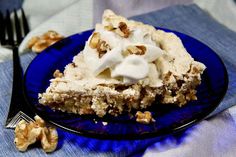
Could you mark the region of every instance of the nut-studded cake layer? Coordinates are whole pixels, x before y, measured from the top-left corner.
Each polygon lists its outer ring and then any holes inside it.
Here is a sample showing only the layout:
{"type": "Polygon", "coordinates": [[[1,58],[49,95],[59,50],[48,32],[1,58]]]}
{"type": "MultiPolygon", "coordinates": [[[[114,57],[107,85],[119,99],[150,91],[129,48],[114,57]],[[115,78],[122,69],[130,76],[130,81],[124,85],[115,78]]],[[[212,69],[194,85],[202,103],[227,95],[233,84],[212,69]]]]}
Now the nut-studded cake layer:
{"type": "Polygon", "coordinates": [[[115,115],[116,116],[124,112],[129,112],[133,109],[142,109],[148,107],[154,101],[157,94],[160,95],[163,90],[149,87],[143,87],[140,85],[137,84],[129,86],[109,85],[111,86],[103,85],[99,85],[94,89],[86,91],[82,91],[78,92],[78,91],[63,92],[51,91],[47,93],[43,93],[41,96],[40,103],[46,104],[52,108],[55,109],[68,112],[80,114],[96,114],[101,117],[107,114],[115,115]]]}
{"type": "Polygon", "coordinates": [[[94,88],[86,90],[74,90],[66,91],[58,90],[58,88],[54,88],[63,82],[66,87],[68,82],[61,80],[64,75],[57,70],[54,74],[57,78],[57,81],[53,81],[51,85],[48,89],[46,93],[40,94],[40,103],[45,104],[49,106],[54,109],[72,113],[81,114],[79,115],[88,114],[95,114],[101,117],[107,114],[118,115],[124,112],[129,112],[133,109],[137,110],[140,109],[144,109],[150,106],[156,99],[156,103],[160,103],[167,104],[167,103],[174,104],[181,106],[185,104],[189,101],[197,99],[196,94],[195,88],[200,84],[200,75],[198,67],[192,65],[188,73],[180,77],[174,75],[170,72],[165,75],[164,78],[163,86],[156,88],[148,86],[143,86],[140,84],[136,84],[128,86],[122,85],[110,85],[102,84],[98,85],[94,88]]]}

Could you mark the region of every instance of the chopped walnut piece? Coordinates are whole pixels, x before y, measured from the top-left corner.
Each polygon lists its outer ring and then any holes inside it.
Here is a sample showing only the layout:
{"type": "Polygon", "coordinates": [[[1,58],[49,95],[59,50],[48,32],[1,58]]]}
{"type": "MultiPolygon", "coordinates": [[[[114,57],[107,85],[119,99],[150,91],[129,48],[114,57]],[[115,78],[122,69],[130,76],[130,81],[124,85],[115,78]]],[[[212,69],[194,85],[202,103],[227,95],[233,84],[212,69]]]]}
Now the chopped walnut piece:
{"type": "Polygon", "coordinates": [[[74,67],[78,67],[77,66],[74,62],[70,64],[74,67]]]}
{"type": "Polygon", "coordinates": [[[89,45],[90,47],[94,49],[98,47],[97,46],[100,40],[100,33],[96,32],[94,32],[90,40],[89,45]]]}
{"type": "Polygon", "coordinates": [[[97,50],[99,54],[99,58],[100,58],[110,49],[108,44],[104,41],[100,41],[98,45],[97,50]]]}
{"type": "Polygon", "coordinates": [[[130,30],[128,28],[126,23],[124,22],[120,22],[118,27],[119,29],[123,34],[120,35],[124,37],[124,38],[128,38],[130,34],[130,30]]]}
{"type": "Polygon", "coordinates": [[[170,79],[172,75],[172,73],[173,72],[169,71],[165,74],[163,74],[163,80],[166,82],[168,82],[170,79]]]}
{"type": "Polygon", "coordinates": [[[64,38],[63,36],[56,32],[51,30],[49,30],[49,31],[40,36],[36,36],[31,38],[28,43],[27,47],[33,51],[37,53],[41,52],[42,51],[51,45],[60,40],[64,38]]]}
{"type": "Polygon", "coordinates": [[[132,46],[134,45],[130,46],[132,45],[128,46],[126,50],[122,53],[124,56],[127,56],[131,54],[140,55],[144,55],[146,51],[146,47],[142,45],[132,46]]]}
{"type": "Polygon", "coordinates": [[[104,29],[110,31],[112,31],[116,29],[116,28],[111,25],[106,25],[108,26],[104,26],[104,29]]]}
{"type": "Polygon", "coordinates": [[[91,48],[96,49],[99,55],[99,59],[100,58],[109,50],[110,50],[110,46],[104,41],[100,39],[100,33],[96,32],[94,33],[93,34],[90,40],[89,45],[91,48]]]}
{"type": "Polygon", "coordinates": [[[137,48],[141,51],[140,55],[141,55],[145,54],[146,50],[146,47],[143,45],[136,45],[137,48]]]}
{"type": "Polygon", "coordinates": [[[14,140],[16,147],[19,151],[26,151],[29,145],[30,145],[36,142],[36,141],[40,141],[44,151],[47,152],[51,152],[55,150],[57,146],[58,140],[58,135],[56,129],[51,127],[47,128],[45,123],[43,119],[42,119],[38,116],[34,116],[35,122],[31,122],[27,123],[25,120],[21,120],[17,125],[15,129],[15,140],[14,140]]]}
{"type": "Polygon", "coordinates": [[[53,77],[58,78],[59,78],[63,77],[63,73],[61,73],[58,69],[53,73],[53,77]]]}
{"type": "Polygon", "coordinates": [[[104,26],[104,29],[109,31],[113,31],[120,36],[126,38],[128,38],[130,34],[130,30],[128,28],[126,23],[125,22],[121,22],[118,24],[118,28],[117,26],[115,27],[111,25],[104,26]]]}
{"type": "Polygon", "coordinates": [[[195,74],[199,74],[200,72],[198,68],[194,66],[191,66],[190,73],[195,74]]]}
{"type": "Polygon", "coordinates": [[[154,122],[155,121],[152,117],[151,112],[147,111],[146,110],[143,114],[141,111],[137,111],[136,116],[135,114],[136,118],[136,121],[140,123],[147,124],[151,123],[149,122],[154,122]]]}
{"type": "Polygon", "coordinates": [[[186,99],[190,101],[191,100],[197,100],[196,92],[197,94],[196,90],[190,90],[189,93],[186,94],[186,99]]]}

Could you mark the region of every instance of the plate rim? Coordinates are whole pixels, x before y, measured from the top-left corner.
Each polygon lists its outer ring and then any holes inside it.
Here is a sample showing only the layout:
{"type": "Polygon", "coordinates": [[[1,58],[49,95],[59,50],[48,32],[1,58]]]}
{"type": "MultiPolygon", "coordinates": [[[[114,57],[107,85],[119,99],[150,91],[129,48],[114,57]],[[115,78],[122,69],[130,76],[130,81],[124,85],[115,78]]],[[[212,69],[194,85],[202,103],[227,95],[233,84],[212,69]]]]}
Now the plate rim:
{"type": "MultiPolygon", "coordinates": [[[[81,130],[80,131],[72,129],[73,128],[66,127],[55,122],[50,120],[49,118],[37,110],[33,107],[34,105],[30,103],[28,98],[26,86],[26,77],[29,68],[32,63],[37,57],[41,55],[44,50],[34,58],[33,59],[29,64],[24,74],[23,81],[23,93],[26,103],[30,110],[38,115],[44,119],[50,125],[52,125],[62,129],[66,131],[87,137],[90,137],[100,139],[122,140],[126,140],[124,139],[131,140],[144,139],[156,137],[164,137],[169,135],[178,133],[202,121],[216,109],[224,98],[228,90],[229,80],[227,69],[223,61],[219,55],[210,47],[204,43],[197,39],[184,33],[177,31],[165,28],[159,27],[155,27],[156,29],[160,29],[166,31],[171,32],[175,34],[181,34],[193,39],[200,43],[209,48],[214,55],[218,58],[223,68],[224,72],[225,81],[226,85],[223,90],[221,97],[214,106],[204,112],[200,113],[199,115],[189,122],[174,128],[170,129],[166,129],[160,130],[162,131],[140,134],[132,134],[132,136],[130,136],[130,134],[121,135],[123,134],[116,135],[104,134],[97,134],[91,133],[81,130]]],[[[87,32],[91,32],[95,29],[91,29],[82,32],[73,34],[61,40],[67,40],[71,37],[76,35],[80,35],[87,32]]],[[[55,45],[54,44],[49,47],[48,48],[52,47],[55,45]]]]}

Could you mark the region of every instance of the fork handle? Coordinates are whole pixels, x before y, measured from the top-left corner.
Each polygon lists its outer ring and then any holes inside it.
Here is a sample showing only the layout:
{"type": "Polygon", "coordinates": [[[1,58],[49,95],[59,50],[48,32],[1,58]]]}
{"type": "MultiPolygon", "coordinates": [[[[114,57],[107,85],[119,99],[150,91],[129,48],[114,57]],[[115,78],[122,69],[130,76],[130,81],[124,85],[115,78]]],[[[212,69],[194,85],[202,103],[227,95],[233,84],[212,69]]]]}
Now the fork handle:
{"type": "Polygon", "coordinates": [[[21,66],[20,61],[18,50],[18,47],[16,46],[14,46],[13,51],[13,91],[21,91],[23,88],[23,71],[21,66]]]}
{"type": "Polygon", "coordinates": [[[23,71],[21,66],[19,57],[18,48],[17,46],[14,46],[13,51],[13,78],[12,93],[11,100],[7,121],[11,121],[12,118],[20,111],[24,113],[30,117],[33,118],[35,115],[32,111],[30,107],[28,107],[23,94],[23,71]]]}

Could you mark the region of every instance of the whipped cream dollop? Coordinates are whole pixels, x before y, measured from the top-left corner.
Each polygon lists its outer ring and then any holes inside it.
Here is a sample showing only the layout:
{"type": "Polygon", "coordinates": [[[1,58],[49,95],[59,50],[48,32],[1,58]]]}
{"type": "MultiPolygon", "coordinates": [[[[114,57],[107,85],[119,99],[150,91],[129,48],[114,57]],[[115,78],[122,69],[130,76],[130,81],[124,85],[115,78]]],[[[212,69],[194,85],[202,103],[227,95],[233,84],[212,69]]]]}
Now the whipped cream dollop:
{"type": "Polygon", "coordinates": [[[115,78],[119,77],[123,78],[123,83],[135,83],[149,76],[150,68],[149,64],[151,64],[159,57],[163,55],[163,50],[161,50],[151,38],[151,36],[146,32],[144,32],[140,29],[133,30],[129,38],[124,38],[113,32],[105,30],[103,26],[97,26],[95,32],[99,33],[100,40],[104,41],[109,47],[105,54],[99,57],[98,50],[93,48],[89,45],[92,39],[92,35],[89,39],[86,44],[85,48],[83,52],[84,58],[90,68],[93,72],[95,76],[97,76],[107,69],[111,70],[110,71],[110,77],[115,78]]]}
{"type": "Polygon", "coordinates": [[[142,57],[134,55],[129,55],[131,56],[126,57],[121,63],[116,65],[116,66],[113,71],[112,69],[111,76],[112,77],[116,77],[121,76],[130,80],[139,80],[145,78],[148,74],[149,70],[148,63],[142,57]]]}

